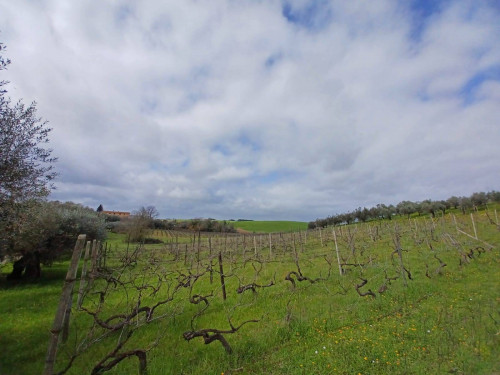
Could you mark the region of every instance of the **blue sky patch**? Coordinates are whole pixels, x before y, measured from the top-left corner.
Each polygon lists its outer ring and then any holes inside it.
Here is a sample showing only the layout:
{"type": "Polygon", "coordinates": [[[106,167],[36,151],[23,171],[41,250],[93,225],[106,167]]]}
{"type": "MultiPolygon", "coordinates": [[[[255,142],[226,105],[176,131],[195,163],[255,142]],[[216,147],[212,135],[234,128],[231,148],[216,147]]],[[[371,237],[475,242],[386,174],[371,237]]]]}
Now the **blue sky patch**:
{"type": "Polygon", "coordinates": [[[318,31],[324,28],[330,23],[332,14],[327,0],[316,0],[315,1],[311,1],[304,6],[299,7],[291,4],[291,1],[285,1],[282,7],[282,15],[286,18],[288,22],[312,31],[318,31]]]}
{"type": "Polygon", "coordinates": [[[293,179],[294,175],[296,175],[292,172],[287,170],[282,169],[284,170],[279,170],[273,171],[263,175],[260,175],[257,179],[259,183],[266,184],[272,184],[281,181],[289,179],[293,179]]]}
{"type": "Polygon", "coordinates": [[[247,148],[249,148],[253,151],[257,151],[261,150],[261,146],[258,142],[247,135],[246,134],[242,134],[237,138],[237,142],[243,146],[247,148]]]}
{"type": "Polygon", "coordinates": [[[132,14],[133,16],[133,12],[131,8],[125,5],[124,6],[120,6],[115,13],[115,21],[119,24],[123,24],[132,14]]]}
{"type": "Polygon", "coordinates": [[[478,90],[484,82],[489,81],[500,81],[500,65],[497,65],[481,71],[477,73],[468,80],[462,88],[460,94],[463,98],[465,105],[471,104],[477,100],[476,95],[478,90]]]}
{"type": "MultiPolygon", "coordinates": [[[[415,42],[419,42],[425,29],[429,19],[437,14],[441,13],[443,9],[449,2],[449,0],[412,0],[409,5],[411,13],[411,24],[410,39],[415,42]]],[[[402,1],[404,6],[408,6],[406,1],[402,1]]]]}
{"type": "Polygon", "coordinates": [[[271,68],[278,62],[282,59],[282,54],[280,53],[276,53],[278,54],[273,54],[271,55],[266,59],[264,64],[266,68],[271,68]]]}
{"type": "Polygon", "coordinates": [[[217,144],[211,148],[212,153],[213,152],[217,152],[225,156],[229,156],[233,155],[233,153],[229,147],[223,144],[217,144]]]}

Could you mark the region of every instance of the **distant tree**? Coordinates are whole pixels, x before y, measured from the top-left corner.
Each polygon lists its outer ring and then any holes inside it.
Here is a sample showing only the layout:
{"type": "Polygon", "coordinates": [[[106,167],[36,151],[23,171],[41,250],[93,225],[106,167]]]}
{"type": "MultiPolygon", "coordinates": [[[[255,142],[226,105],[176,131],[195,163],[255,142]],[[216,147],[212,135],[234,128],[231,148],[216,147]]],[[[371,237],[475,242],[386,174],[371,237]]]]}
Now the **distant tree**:
{"type": "Polygon", "coordinates": [[[362,210],[360,206],[354,213],[355,217],[358,221],[365,222],[370,219],[370,213],[369,211],[365,206],[362,210]]]}
{"type": "Polygon", "coordinates": [[[498,191],[491,191],[487,193],[488,200],[491,202],[500,202],[500,192],[498,191]]]}
{"type": "Polygon", "coordinates": [[[453,196],[449,198],[448,197],[447,201],[449,205],[455,209],[459,207],[460,203],[460,199],[457,197],[455,196],[453,196]]]}
{"type": "Polygon", "coordinates": [[[443,215],[446,213],[446,207],[447,209],[446,202],[447,201],[432,201],[431,206],[432,206],[432,210],[434,213],[434,217],[437,212],[441,211],[443,215]]]}
{"type": "Polygon", "coordinates": [[[102,212],[103,211],[103,207],[102,204],[100,204],[97,209],[96,211],[98,212],[102,212]]]}
{"type": "Polygon", "coordinates": [[[424,213],[431,214],[432,217],[435,217],[435,213],[436,209],[432,200],[428,199],[423,201],[422,201],[420,205],[421,212],[424,213]]]}
{"type": "Polygon", "coordinates": [[[152,220],[156,219],[159,215],[159,213],[155,206],[150,206],[144,207],[144,206],[134,213],[135,216],[140,216],[146,219],[152,220]]]}
{"type": "Polygon", "coordinates": [[[416,206],[414,202],[408,201],[403,201],[399,203],[398,203],[396,207],[396,212],[400,215],[406,215],[409,219],[411,215],[412,214],[416,212],[416,206]]]}
{"type": "Polygon", "coordinates": [[[387,219],[391,220],[392,219],[392,215],[396,212],[396,208],[393,205],[387,206],[384,204],[377,204],[376,209],[377,216],[382,219],[387,219]]]}
{"type": "Polygon", "coordinates": [[[157,209],[153,206],[149,206],[145,207],[143,206],[136,211],[134,211],[132,217],[127,221],[122,224],[126,228],[125,230],[129,237],[130,241],[135,242],[141,242],[145,240],[149,228],[150,229],[155,229],[155,220],[159,215],[157,209]]]}
{"type": "Polygon", "coordinates": [[[476,192],[471,195],[470,199],[473,205],[476,209],[487,204],[488,200],[486,193],[482,192],[476,192]]]}
{"type": "Polygon", "coordinates": [[[460,201],[459,206],[463,214],[464,214],[473,207],[473,205],[471,199],[468,197],[460,197],[460,201]]]}

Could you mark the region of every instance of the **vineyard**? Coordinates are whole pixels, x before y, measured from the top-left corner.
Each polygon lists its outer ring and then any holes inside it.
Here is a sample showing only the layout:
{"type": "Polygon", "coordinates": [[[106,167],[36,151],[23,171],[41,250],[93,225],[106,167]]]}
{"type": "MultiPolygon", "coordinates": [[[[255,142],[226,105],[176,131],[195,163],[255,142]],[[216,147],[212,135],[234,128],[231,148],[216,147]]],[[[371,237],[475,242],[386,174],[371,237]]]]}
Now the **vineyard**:
{"type": "MultiPolygon", "coordinates": [[[[80,239],[75,248],[73,263],[77,265],[81,255],[79,271],[69,269],[57,316],[55,303],[51,306],[53,326],[40,327],[50,347],[46,357],[24,361],[20,354],[4,360],[0,373],[41,373],[44,366],[47,374],[126,374],[131,373],[150,374],[261,374],[326,374],[418,374],[429,373],[490,374],[500,370],[499,253],[500,228],[496,210],[473,213],[389,220],[295,232],[239,235],[154,231],[150,235],[162,240],[162,245],[132,245],[117,236],[103,246],[80,239]]],[[[2,339],[8,344],[8,335],[2,339]]]]}

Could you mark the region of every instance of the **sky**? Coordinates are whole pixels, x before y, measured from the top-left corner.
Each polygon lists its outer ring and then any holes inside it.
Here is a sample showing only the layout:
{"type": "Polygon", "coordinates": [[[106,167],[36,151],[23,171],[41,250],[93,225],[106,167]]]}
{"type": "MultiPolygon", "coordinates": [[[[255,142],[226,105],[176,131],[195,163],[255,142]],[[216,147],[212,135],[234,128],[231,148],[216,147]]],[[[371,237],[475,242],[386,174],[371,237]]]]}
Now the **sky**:
{"type": "Polygon", "coordinates": [[[13,62],[0,78],[9,80],[8,95],[14,100],[37,101],[38,114],[52,127],[50,142],[59,175],[51,199],[76,202],[95,208],[101,203],[105,210],[135,211],[142,206],[155,205],[162,218],[204,218],[308,221],[380,203],[395,204],[403,200],[441,199],[500,189],[500,4],[493,0],[420,0],[416,1],[364,0],[212,0],[126,1],[0,0],[0,41],[8,47],[4,55],[13,62]]]}

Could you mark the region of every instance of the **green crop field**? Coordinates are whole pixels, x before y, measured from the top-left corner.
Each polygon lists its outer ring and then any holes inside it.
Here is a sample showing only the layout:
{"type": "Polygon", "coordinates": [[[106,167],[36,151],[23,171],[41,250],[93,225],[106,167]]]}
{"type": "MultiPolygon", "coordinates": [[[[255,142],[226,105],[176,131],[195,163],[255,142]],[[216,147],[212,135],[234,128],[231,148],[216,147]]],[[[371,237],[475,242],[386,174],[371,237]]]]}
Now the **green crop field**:
{"type": "MultiPolygon", "coordinates": [[[[55,371],[70,374],[137,374],[142,354],[146,359],[148,374],[492,374],[500,372],[500,266],[500,227],[483,212],[465,215],[380,221],[319,230],[285,233],[245,235],[204,234],[198,235],[154,232],[154,236],[165,239],[164,244],[147,246],[127,245],[122,236],[113,234],[97,269],[92,283],[88,278],[81,310],[76,303],[80,280],[78,274],[72,306],[68,340],[59,344],[55,371]]],[[[0,282],[0,374],[37,374],[42,372],[52,324],[68,262],[60,262],[45,270],[39,283],[9,284],[4,278],[10,267],[3,267],[0,282]]]]}
{"type": "Polygon", "coordinates": [[[262,233],[289,232],[301,230],[306,230],[308,225],[306,222],[288,221],[237,221],[233,223],[235,228],[242,229],[249,232],[262,233]]]}

